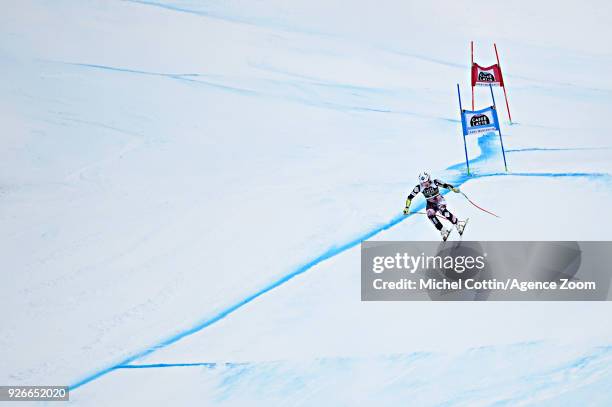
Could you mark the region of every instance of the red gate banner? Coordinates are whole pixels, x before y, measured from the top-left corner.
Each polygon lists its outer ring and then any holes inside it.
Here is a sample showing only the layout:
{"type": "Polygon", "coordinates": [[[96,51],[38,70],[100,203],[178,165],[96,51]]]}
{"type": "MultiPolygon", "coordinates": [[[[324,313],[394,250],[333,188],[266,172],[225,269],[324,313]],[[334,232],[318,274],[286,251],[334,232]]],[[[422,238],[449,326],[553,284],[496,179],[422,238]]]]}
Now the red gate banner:
{"type": "Polygon", "coordinates": [[[483,67],[477,64],[478,63],[473,63],[472,66],[471,78],[472,82],[472,86],[490,86],[488,85],[504,87],[504,85],[502,73],[498,63],[488,67],[483,67]]]}

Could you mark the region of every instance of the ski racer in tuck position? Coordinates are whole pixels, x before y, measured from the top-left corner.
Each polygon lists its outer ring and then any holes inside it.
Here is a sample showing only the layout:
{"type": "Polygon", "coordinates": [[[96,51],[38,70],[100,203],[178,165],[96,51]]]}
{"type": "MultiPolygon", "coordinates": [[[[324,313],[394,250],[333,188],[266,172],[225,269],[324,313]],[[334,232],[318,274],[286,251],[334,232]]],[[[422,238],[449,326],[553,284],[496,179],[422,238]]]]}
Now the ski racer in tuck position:
{"type": "Polygon", "coordinates": [[[468,219],[461,221],[447,209],[446,201],[440,193],[439,187],[451,190],[456,193],[460,192],[459,188],[454,187],[454,186],[436,179],[432,181],[430,176],[426,171],[418,175],[419,184],[417,184],[409,195],[406,200],[406,204],[403,214],[408,216],[412,199],[421,192],[426,200],[426,214],[436,228],[441,234],[443,240],[446,241],[452,229],[444,227],[442,223],[437,217],[437,213],[441,214],[455,226],[460,235],[462,235],[468,219]]]}

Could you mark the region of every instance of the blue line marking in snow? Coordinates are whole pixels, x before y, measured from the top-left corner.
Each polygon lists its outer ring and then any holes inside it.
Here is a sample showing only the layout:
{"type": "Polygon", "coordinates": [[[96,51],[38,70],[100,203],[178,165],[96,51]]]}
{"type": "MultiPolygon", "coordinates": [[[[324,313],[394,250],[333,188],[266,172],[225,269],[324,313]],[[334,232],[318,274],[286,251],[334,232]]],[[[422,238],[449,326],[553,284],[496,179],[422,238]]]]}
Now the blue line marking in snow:
{"type": "MultiPolygon", "coordinates": [[[[206,86],[238,94],[252,96],[272,96],[271,94],[265,95],[260,91],[246,88],[241,88],[222,84],[201,79],[202,78],[210,78],[218,76],[195,73],[169,73],[149,71],[95,64],[58,61],[63,64],[79,67],[110,71],[115,72],[158,77],[179,81],[206,86]]],[[[312,101],[305,97],[285,97],[283,99],[299,103],[318,108],[333,109],[348,112],[363,112],[393,114],[405,115],[452,123],[459,123],[462,121],[455,119],[446,117],[434,116],[402,110],[394,110],[386,108],[363,106],[358,106],[333,102],[312,101]]],[[[307,85],[314,87],[326,87],[372,93],[386,93],[388,90],[381,89],[360,87],[347,84],[321,83],[308,83],[307,85]]]]}
{"type": "MultiPolygon", "coordinates": [[[[220,18],[209,13],[202,11],[183,7],[175,6],[171,4],[165,4],[160,2],[140,0],[124,0],[122,1],[149,6],[157,7],[177,12],[190,14],[207,17],[216,18],[220,18]]],[[[227,18],[228,21],[241,22],[235,19],[234,20],[227,18]]]]}
{"type": "Polygon", "coordinates": [[[272,28],[291,33],[297,33],[322,37],[327,38],[336,38],[337,36],[329,33],[314,31],[306,28],[284,23],[280,20],[276,19],[256,18],[236,17],[212,11],[207,11],[184,7],[164,3],[156,1],[146,0],[123,0],[124,2],[156,7],[180,13],[184,13],[221,20],[233,23],[238,23],[257,27],[268,28],[272,28]]]}
{"type": "Polygon", "coordinates": [[[545,152],[545,151],[549,152],[570,151],[580,151],[603,150],[607,150],[612,148],[610,147],[587,147],[565,148],[539,148],[536,147],[532,148],[526,148],[512,149],[506,150],[506,153],[525,152],[545,152]]]}
{"type": "MultiPolygon", "coordinates": [[[[69,389],[74,390],[115,370],[122,368],[159,350],[173,344],[186,337],[196,333],[216,323],[254,300],[291,280],[295,277],[300,275],[326,260],[352,248],[364,241],[396,225],[412,216],[405,216],[400,213],[387,222],[345,243],[330,247],[328,250],[300,266],[295,270],[242,299],[213,316],[205,319],[197,323],[192,327],[171,336],[146,349],[125,358],[119,362],[90,374],[70,385],[69,389]]],[[[469,176],[461,171],[458,176],[452,177],[451,182],[459,186],[471,179],[495,176],[523,176],[546,177],[586,177],[590,178],[608,176],[608,174],[598,173],[489,173],[480,174],[476,173],[469,176]]],[[[470,162],[475,163],[488,160],[497,150],[494,142],[496,138],[496,133],[487,133],[478,137],[478,144],[481,150],[481,154],[470,162]]],[[[463,170],[464,163],[449,166],[446,170],[463,170]]],[[[426,203],[422,202],[415,206],[415,211],[421,211],[426,203]]]]}
{"type": "Polygon", "coordinates": [[[64,64],[83,67],[115,71],[119,72],[139,74],[153,76],[157,76],[173,78],[180,78],[185,76],[190,77],[199,76],[199,74],[191,73],[182,74],[178,73],[165,73],[150,71],[146,71],[127,68],[109,66],[105,65],[94,64],[84,63],[64,62],[64,64]]]}
{"type": "Polygon", "coordinates": [[[499,173],[491,173],[476,175],[475,179],[476,178],[482,178],[498,176],[506,176],[510,177],[514,176],[525,177],[546,177],[553,178],[570,177],[597,178],[605,178],[611,176],[606,173],[588,173],[584,172],[568,173],[553,173],[549,172],[535,173],[507,173],[501,172],[499,173]]]}
{"type": "Polygon", "coordinates": [[[118,369],[134,369],[155,368],[178,367],[194,367],[201,366],[211,368],[217,367],[217,363],[205,362],[200,363],[162,363],[154,364],[132,365],[120,365],[115,368],[118,369]]]}
{"type": "Polygon", "coordinates": [[[116,366],[114,370],[123,369],[141,369],[160,368],[183,367],[206,367],[212,369],[219,367],[224,367],[233,368],[237,367],[246,366],[250,364],[246,362],[226,362],[222,363],[212,362],[194,362],[192,363],[166,363],[144,364],[136,364],[120,365],[116,366]]]}
{"type": "Polygon", "coordinates": [[[206,75],[195,73],[186,73],[182,74],[178,73],[166,73],[150,71],[145,71],[126,68],[117,67],[95,64],[82,63],[64,62],[60,62],[64,64],[87,68],[106,70],[110,71],[159,77],[200,84],[211,87],[240,94],[251,95],[258,95],[259,93],[253,90],[225,85],[212,82],[200,79],[193,79],[195,78],[206,77],[206,75]]]}
{"type": "MultiPolygon", "coordinates": [[[[344,244],[337,246],[333,246],[325,252],[269,285],[259,290],[227,308],[210,318],[202,321],[191,328],[170,337],[153,346],[124,359],[118,363],[103,369],[84,378],[69,386],[70,390],[76,389],[114,370],[119,366],[127,365],[136,360],[138,360],[160,349],[168,346],[187,336],[189,336],[221,320],[230,314],[257,298],[303,273],[320,263],[359,244],[363,241],[379,233],[392,227],[407,218],[402,215],[398,215],[386,224],[344,244]]],[[[417,207],[417,210],[423,209],[425,205],[423,203],[417,207]]]]}

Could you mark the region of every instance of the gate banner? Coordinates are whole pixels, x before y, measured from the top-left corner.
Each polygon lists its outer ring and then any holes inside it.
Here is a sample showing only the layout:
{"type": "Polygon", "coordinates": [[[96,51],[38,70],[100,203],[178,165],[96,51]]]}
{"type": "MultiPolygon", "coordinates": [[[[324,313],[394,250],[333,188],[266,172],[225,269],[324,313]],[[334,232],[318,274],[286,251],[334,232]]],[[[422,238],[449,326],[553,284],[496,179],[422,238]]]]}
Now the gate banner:
{"type": "Polygon", "coordinates": [[[473,62],[472,67],[472,72],[471,77],[472,83],[472,87],[477,86],[490,86],[488,85],[504,87],[504,84],[501,69],[498,64],[493,65],[488,67],[483,67],[473,62]]]}
{"type": "Polygon", "coordinates": [[[491,131],[500,131],[499,122],[496,110],[494,106],[491,106],[477,111],[463,110],[461,116],[463,132],[464,136],[491,131]]]}

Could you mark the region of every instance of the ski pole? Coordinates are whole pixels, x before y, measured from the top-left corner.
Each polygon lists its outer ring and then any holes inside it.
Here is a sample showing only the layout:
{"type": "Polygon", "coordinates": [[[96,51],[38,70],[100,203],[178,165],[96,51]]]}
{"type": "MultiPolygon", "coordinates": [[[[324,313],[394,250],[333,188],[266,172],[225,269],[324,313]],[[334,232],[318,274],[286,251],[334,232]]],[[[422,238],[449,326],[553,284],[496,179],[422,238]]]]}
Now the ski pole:
{"type": "MultiPolygon", "coordinates": [[[[427,215],[427,213],[425,212],[420,211],[416,211],[414,212],[409,212],[408,215],[419,214],[423,215],[427,215]]],[[[446,218],[438,214],[436,214],[436,217],[440,218],[438,219],[446,220],[446,218]]]]}
{"type": "Polygon", "coordinates": [[[492,212],[485,209],[481,207],[468,198],[466,194],[463,192],[460,193],[471,203],[471,204],[477,208],[498,218],[502,218],[501,217],[492,212]]]}

